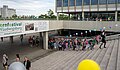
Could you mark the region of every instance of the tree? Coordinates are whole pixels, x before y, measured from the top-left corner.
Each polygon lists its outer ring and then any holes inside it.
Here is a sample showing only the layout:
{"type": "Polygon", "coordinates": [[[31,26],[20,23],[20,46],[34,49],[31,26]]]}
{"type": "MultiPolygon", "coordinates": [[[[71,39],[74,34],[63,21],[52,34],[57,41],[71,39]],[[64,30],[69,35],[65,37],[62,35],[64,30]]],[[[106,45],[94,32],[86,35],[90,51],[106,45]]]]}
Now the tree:
{"type": "Polygon", "coordinates": [[[68,20],[69,16],[64,14],[60,14],[58,15],[60,20],[68,20]]]}
{"type": "Polygon", "coordinates": [[[45,15],[41,14],[38,18],[43,19],[45,18],[45,15]]]}
{"type": "Polygon", "coordinates": [[[15,18],[13,19],[17,18],[17,15],[16,14],[11,16],[13,17],[11,18],[15,18]]]}
{"type": "Polygon", "coordinates": [[[54,15],[54,12],[50,9],[49,8],[48,15],[50,18],[54,15]]]}
{"type": "Polygon", "coordinates": [[[50,9],[49,10],[47,14],[42,14],[37,18],[44,19],[56,19],[56,16],[55,16],[53,11],[50,9]]]}

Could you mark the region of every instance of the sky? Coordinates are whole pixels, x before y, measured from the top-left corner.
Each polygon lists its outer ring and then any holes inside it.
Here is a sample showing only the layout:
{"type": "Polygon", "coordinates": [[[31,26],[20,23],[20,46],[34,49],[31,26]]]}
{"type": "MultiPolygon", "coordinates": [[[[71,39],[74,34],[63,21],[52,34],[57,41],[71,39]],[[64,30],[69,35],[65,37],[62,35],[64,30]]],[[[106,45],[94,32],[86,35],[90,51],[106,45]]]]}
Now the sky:
{"type": "Polygon", "coordinates": [[[34,15],[39,16],[41,14],[46,14],[49,9],[52,9],[55,13],[55,0],[0,0],[0,7],[3,7],[3,5],[8,5],[9,8],[13,8],[16,9],[16,14],[19,15],[34,15]]]}

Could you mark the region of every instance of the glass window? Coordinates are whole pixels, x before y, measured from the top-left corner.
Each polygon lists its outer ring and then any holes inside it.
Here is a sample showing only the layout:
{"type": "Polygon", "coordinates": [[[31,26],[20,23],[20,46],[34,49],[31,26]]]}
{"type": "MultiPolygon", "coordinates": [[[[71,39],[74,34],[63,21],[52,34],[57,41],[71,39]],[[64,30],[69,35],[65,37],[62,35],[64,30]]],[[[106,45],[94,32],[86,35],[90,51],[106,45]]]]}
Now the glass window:
{"type": "Polygon", "coordinates": [[[68,6],[68,0],[63,0],[63,5],[64,7],[68,6]]]}
{"type": "Polygon", "coordinates": [[[84,0],[84,5],[90,5],[90,0],[84,0]]]}
{"type": "Polygon", "coordinates": [[[70,0],[70,6],[75,6],[75,0],[70,0]]]}
{"type": "Polygon", "coordinates": [[[99,4],[107,4],[107,0],[99,0],[99,4]]]}
{"type": "Polygon", "coordinates": [[[118,3],[120,3],[120,0],[118,0],[118,3]]]}
{"type": "Polygon", "coordinates": [[[91,5],[97,5],[98,4],[98,0],[91,0],[91,5]]]}
{"type": "Polygon", "coordinates": [[[76,6],[81,6],[82,4],[82,0],[76,0],[76,6]]]}
{"type": "Polygon", "coordinates": [[[108,4],[115,4],[116,2],[116,0],[108,0],[108,4]]]}
{"type": "Polygon", "coordinates": [[[57,0],[57,7],[62,7],[62,0],[57,0]]]}

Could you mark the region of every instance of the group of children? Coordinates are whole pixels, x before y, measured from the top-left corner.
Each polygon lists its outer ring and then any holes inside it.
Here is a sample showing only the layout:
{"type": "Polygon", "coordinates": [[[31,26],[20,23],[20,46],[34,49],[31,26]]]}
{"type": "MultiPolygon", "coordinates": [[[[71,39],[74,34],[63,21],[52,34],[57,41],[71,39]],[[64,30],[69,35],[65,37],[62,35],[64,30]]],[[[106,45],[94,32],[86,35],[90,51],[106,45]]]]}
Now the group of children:
{"type": "Polygon", "coordinates": [[[49,48],[53,49],[66,50],[84,50],[88,49],[93,50],[96,43],[97,45],[100,41],[100,37],[98,34],[98,36],[90,38],[83,38],[85,39],[77,38],[54,38],[49,40],[49,48]]]}

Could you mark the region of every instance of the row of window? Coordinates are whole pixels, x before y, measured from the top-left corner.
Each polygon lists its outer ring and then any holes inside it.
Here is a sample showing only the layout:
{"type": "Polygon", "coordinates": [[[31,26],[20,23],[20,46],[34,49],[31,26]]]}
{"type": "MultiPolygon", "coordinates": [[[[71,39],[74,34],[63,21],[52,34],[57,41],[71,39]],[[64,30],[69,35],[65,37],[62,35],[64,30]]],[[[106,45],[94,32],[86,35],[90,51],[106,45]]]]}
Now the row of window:
{"type": "MultiPolygon", "coordinates": [[[[75,6],[75,1],[76,1],[76,6],[81,6],[82,5],[82,1],[83,1],[83,3],[84,5],[90,5],[90,0],[69,0],[69,1],[68,0],[57,0],[57,7],[61,7],[62,6],[62,3],[63,3],[63,5],[65,7],[68,6],[68,3],[70,6],[75,6]],[[63,1],[63,2],[62,2],[63,1]]],[[[91,0],[91,5],[97,5],[99,3],[99,4],[107,4],[108,3],[108,4],[114,4],[117,3],[117,2],[120,3],[120,0],[91,0]]]]}

